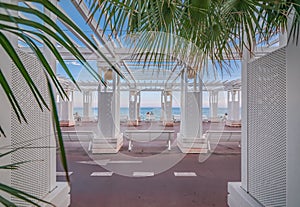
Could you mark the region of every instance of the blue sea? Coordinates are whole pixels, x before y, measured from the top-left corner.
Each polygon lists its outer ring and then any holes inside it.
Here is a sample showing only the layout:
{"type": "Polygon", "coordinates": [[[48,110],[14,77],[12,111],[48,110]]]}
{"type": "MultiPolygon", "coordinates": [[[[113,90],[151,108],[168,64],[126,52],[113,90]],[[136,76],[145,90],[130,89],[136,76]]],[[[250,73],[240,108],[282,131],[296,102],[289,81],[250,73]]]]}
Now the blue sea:
{"type": "MultiPolygon", "coordinates": [[[[147,112],[151,112],[155,115],[155,119],[160,121],[161,109],[160,107],[141,107],[140,110],[140,116],[142,120],[144,120],[147,112]]],[[[129,115],[129,109],[126,107],[121,107],[120,110],[120,115],[129,115]]],[[[228,111],[227,108],[218,108],[218,116],[223,116],[228,111]]],[[[74,107],[74,113],[76,113],[77,112],[81,117],[83,114],[83,108],[81,107],[74,107]]],[[[180,115],[180,107],[173,107],[172,110],[172,114],[175,115],[180,115]]],[[[204,107],[203,109],[202,107],[202,115],[207,115],[205,116],[209,117],[209,108],[204,107]]],[[[93,107],[94,116],[97,117],[98,115],[98,109],[96,106],[94,109],[93,107]]]]}

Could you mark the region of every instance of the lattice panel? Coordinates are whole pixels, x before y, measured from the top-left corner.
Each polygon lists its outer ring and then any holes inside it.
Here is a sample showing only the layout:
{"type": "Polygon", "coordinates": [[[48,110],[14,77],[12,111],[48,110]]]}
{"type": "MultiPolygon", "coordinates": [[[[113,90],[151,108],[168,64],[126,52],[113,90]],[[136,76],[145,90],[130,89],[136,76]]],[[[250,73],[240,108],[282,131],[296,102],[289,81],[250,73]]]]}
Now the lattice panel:
{"type": "Polygon", "coordinates": [[[129,118],[130,120],[134,120],[137,119],[138,116],[136,112],[137,110],[137,103],[134,101],[130,101],[129,104],[129,118]]]}
{"type": "MultiPolygon", "coordinates": [[[[25,147],[12,153],[12,163],[27,161],[27,163],[21,164],[17,170],[12,170],[12,175],[11,182],[13,187],[19,189],[36,196],[41,197],[45,196],[49,191],[50,165],[49,167],[50,152],[49,148],[50,140],[50,112],[46,109],[42,112],[24,79],[18,69],[12,63],[12,89],[27,119],[28,124],[24,123],[20,124],[14,112],[11,112],[12,146],[15,147],[25,147]]],[[[17,51],[26,68],[31,77],[49,106],[49,95],[46,82],[46,79],[43,72],[42,66],[35,56],[29,55],[21,51],[17,51]]],[[[25,202],[21,201],[16,198],[11,199],[19,206],[28,206],[25,202]]]]}
{"type": "Polygon", "coordinates": [[[112,106],[114,95],[113,97],[113,92],[100,92],[99,105],[100,106],[98,110],[99,110],[99,117],[98,115],[99,121],[99,126],[100,132],[103,137],[113,137],[113,134],[114,120],[115,122],[112,111],[113,110],[112,106]]]}
{"type": "Polygon", "coordinates": [[[287,116],[286,112],[287,108],[286,101],[286,52],[284,47],[267,55],[248,64],[248,81],[247,83],[248,99],[248,179],[249,193],[265,206],[286,206],[286,155],[287,133],[286,122],[287,116]]]}
{"type": "Polygon", "coordinates": [[[201,114],[200,107],[201,107],[200,102],[200,93],[198,92],[186,92],[185,96],[186,100],[185,111],[186,112],[185,117],[185,125],[186,129],[185,134],[186,137],[193,138],[200,137],[201,135],[202,130],[201,127],[201,120],[202,116],[199,115],[201,114]]]}

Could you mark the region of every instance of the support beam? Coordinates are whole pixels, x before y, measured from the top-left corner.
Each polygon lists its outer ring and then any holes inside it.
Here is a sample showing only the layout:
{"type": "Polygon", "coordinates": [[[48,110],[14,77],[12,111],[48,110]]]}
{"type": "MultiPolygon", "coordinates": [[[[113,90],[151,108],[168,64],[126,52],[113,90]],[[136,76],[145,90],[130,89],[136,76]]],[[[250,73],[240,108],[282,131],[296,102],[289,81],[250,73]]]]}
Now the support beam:
{"type": "Polygon", "coordinates": [[[73,91],[69,90],[71,91],[66,91],[68,98],[69,99],[65,98],[64,99],[60,98],[57,100],[60,101],[56,104],[59,106],[59,112],[60,118],[59,116],[60,122],[60,126],[65,127],[74,126],[75,124],[75,122],[73,114],[73,109],[74,105],[73,100],[73,91]]]}
{"type": "MultiPolygon", "coordinates": [[[[202,81],[199,81],[196,85],[195,83],[196,87],[189,88],[188,85],[187,69],[182,73],[181,82],[182,80],[181,93],[181,118],[180,131],[177,135],[177,144],[180,150],[184,153],[207,153],[208,151],[207,139],[202,137],[202,81]]],[[[199,79],[193,78],[194,81],[197,81],[199,79]]]]}
{"type": "Polygon", "coordinates": [[[166,126],[173,126],[172,108],[172,91],[170,90],[165,90],[167,91],[163,91],[163,96],[164,102],[163,107],[162,109],[164,114],[163,125],[166,126]]]}
{"type": "Polygon", "coordinates": [[[95,20],[96,19],[89,20],[89,10],[85,4],[85,2],[80,0],[73,0],[71,1],[82,16],[83,17],[85,21],[87,21],[90,27],[94,32],[99,40],[103,43],[104,47],[105,47],[112,57],[116,57],[112,47],[108,40],[106,39],[105,35],[95,20]]]}
{"type": "Polygon", "coordinates": [[[129,117],[128,124],[131,126],[138,126],[139,124],[139,116],[140,98],[140,92],[137,92],[139,91],[132,89],[129,93],[129,117]]]}
{"type": "Polygon", "coordinates": [[[94,119],[94,117],[92,105],[93,99],[93,95],[92,91],[88,90],[83,90],[82,95],[83,93],[83,114],[82,121],[93,121],[94,119]]]}
{"type": "Polygon", "coordinates": [[[125,61],[122,61],[122,63],[124,66],[126,70],[130,76],[133,82],[134,82],[134,86],[136,87],[136,81],[131,70],[128,66],[125,61]]]}
{"type": "Polygon", "coordinates": [[[211,90],[210,92],[209,90],[209,102],[210,116],[209,118],[211,122],[219,122],[220,120],[220,118],[218,118],[218,91],[211,90]]]}
{"type": "Polygon", "coordinates": [[[225,125],[228,126],[234,126],[239,127],[241,126],[240,111],[240,110],[241,90],[237,89],[233,89],[228,91],[228,118],[226,121],[225,125]]]}
{"type": "Polygon", "coordinates": [[[112,82],[113,88],[110,90],[103,89],[99,86],[98,97],[98,128],[99,130],[96,135],[92,142],[92,154],[103,153],[117,153],[120,149],[123,144],[123,135],[120,131],[120,96],[119,85],[120,77],[113,71],[113,80],[109,80],[112,82]]]}

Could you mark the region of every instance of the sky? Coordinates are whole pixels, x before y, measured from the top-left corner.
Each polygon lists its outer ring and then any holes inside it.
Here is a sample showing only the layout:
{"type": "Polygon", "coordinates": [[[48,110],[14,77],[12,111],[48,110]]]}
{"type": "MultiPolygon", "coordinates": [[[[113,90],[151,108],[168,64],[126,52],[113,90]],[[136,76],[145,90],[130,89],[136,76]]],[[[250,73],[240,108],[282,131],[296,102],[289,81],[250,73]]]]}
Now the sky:
{"type": "MultiPolygon", "coordinates": [[[[62,8],[64,8],[67,13],[78,25],[85,33],[89,37],[93,33],[89,27],[78,12],[70,1],[60,1],[59,3],[62,8]]],[[[65,60],[66,63],[76,80],[92,81],[92,77],[88,74],[83,66],[81,66],[79,62],[72,60],[65,60]]],[[[217,79],[214,76],[211,72],[210,75],[205,77],[205,80],[219,80],[223,81],[228,80],[232,80],[237,79],[241,77],[241,69],[240,62],[237,62],[237,65],[231,63],[230,74],[224,72],[223,74],[219,73],[217,79]]],[[[151,107],[160,107],[160,92],[147,92],[141,92],[141,106],[144,107],[150,106],[151,107]]],[[[219,107],[227,107],[227,94],[224,92],[219,92],[219,107]]],[[[128,92],[121,92],[120,101],[122,107],[128,107],[128,102],[129,96],[128,92]]],[[[82,107],[82,96],[79,92],[75,92],[74,97],[74,107],[82,107]]],[[[173,106],[176,107],[180,106],[180,92],[173,92],[173,106]]],[[[74,39],[79,46],[84,46],[77,38],[62,25],[59,21],[57,24],[65,31],[66,31],[69,36],[74,39]]],[[[208,95],[205,91],[203,94],[203,107],[208,107],[208,95]]],[[[59,63],[57,66],[57,74],[61,76],[66,76],[66,74],[63,70],[59,63]]],[[[95,91],[93,94],[93,106],[96,107],[97,105],[97,94],[95,91]]],[[[89,61],[90,65],[97,71],[97,65],[96,61],[89,61]]],[[[211,63],[208,68],[212,68],[211,63]]]]}

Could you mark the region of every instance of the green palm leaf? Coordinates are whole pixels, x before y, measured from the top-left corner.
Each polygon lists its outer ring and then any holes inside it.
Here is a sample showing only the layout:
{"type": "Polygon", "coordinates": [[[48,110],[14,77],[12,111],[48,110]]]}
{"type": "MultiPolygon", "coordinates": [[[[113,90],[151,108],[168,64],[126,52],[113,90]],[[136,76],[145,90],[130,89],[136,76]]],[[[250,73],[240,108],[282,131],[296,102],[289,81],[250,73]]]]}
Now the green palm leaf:
{"type": "Polygon", "coordinates": [[[192,43],[195,47],[194,54],[199,66],[203,65],[202,63],[207,58],[220,63],[225,59],[235,59],[236,53],[241,56],[244,47],[251,51],[253,50],[252,45],[246,44],[257,38],[266,41],[280,29],[286,27],[287,11],[292,7],[295,11],[294,22],[291,35],[295,40],[299,32],[299,13],[300,9],[298,0],[261,1],[255,0],[222,0],[214,1],[208,0],[204,1],[192,0],[181,1],[177,0],[172,1],[166,0],[143,1],[135,0],[129,1],[123,0],[115,2],[113,1],[89,0],[89,7],[91,11],[90,18],[94,17],[97,13],[100,19],[107,19],[106,25],[102,29],[106,32],[120,30],[115,32],[122,36],[125,30],[128,35],[140,37],[133,45],[137,54],[137,59],[142,59],[146,61],[154,61],[159,63],[172,47],[175,52],[174,56],[189,57],[190,53],[188,44],[192,43]],[[159,32],[165,32],[185,40],[181,42],[171,42],[168,35],[159,35],[155,36],[146,34],[148,32],[152,33],[159,32]],[[202,54],[204,58],[198,58],[197,54],[202,54]],[[100,10],[99,14],[96,10],[100,10]]]}
{"type": "MultiPolygon", "coordinates": [[[[41,206],[34,201],[35,200],[44,203],[48,204],[49,205],[54,206],[54,205],[48,202],[31,195],[23,191],[15,189],[15,188],[8,186],[4,184],[0,183],[0,190],[12,195],[29,203],[35,206],[41,206]]],[[[3,196],[1,200],[0,198],[0,202],[3,201],[5,202],[2,204],[9,204],[10,202],[6,200],[3,199],[3,196]]]]}
{"type": "Polygon", "coordinates": [[[52,88],[51,83],[48,77],[46,75],[47,79],[47,84],[50,95],[51,107],[52,114],[54,122],[53,124],[57,132],[57,140],[60,151],[62,166],[63,164],[63,168],[66,174],[67,181],[69,182],[70,180],[68,172],[68,168],[67,164],[66,153],[65,151],[63,139],[60,127],[58,113],[57,113],[55,97],[54,92],[52,88]]]}
{"type": "MultiPolygon", "coordinates": [[[[73,83],[77,85],[76,81],[67,67],[55,46],[50,40],[51,37],[58,43],[68,50],[93,76],[97,81],[101,81],[105,84],[104,80],[97,73],[88,63],[80,52],[73,44],[66,34],[58,27],[56,23],[43,13],[36,9],[29,7],[0,2],[0,7],[4,12],[0,14],[0,40],[1,46],[17,67],[23,76],[38,104],[41,110],[45,108],[52,111],[53,122],[57,132],[57,141],[60,151],[61,159],[63,167],[66,172],[68,183],[70,180],[68,174],[67,160],[57,114],[53,89],[52,84],[57,89],[61,96],[65,97],[66,95],[63,89],[42,52],[33,40],[33,37],[41,40],[44,44],[44,46],[49,48],[52,53],[60,63],[73,83]],[[35,84],[28,73],[17,53],[10,41],[6,36],[7,33],[23,40],[35,54],[44,67],[45,75],[47,78],[51,104],[48,106],[35,84]],[[11,11],[15,11],[29,14],[38,18],[40,20],[29,20],[13,16],[11,11]],[[29,27],[35,30],[23,29],[29,27]],[[40,23],[42,20],[47,26],[40,23]]],[[[60,11],[49,1],[33,1],[29,0],[26,2],[34,2],[39,4],[46,8],[60,19],[77,31],[87,43],[95,50],[97,54],[108,60],[90,39],[67,17],[60,11]]],[[[5,76],[0,68],[0,83],[19,121],[26,120],[21,108],[17,101],[5,76]]],[[[4,191],[33,205],[39,206],[36,201],[44,202],[42,200],[18,190],[0,183],[0,190],[4,191]]],[[[14,169],[24,162],[5,165],[0,167],[2,169],[14,169]]],[[[14,206],[14,204],[0,196],[0,202],[6,206],[14,206]]],[[[5,132],[0,125],[0,133],[5,136],[5,132]]],[[[16,149],[0,155],[1,157],[11,153],[16,149]]],[[[113,69],[121,75],[117,69],[109,62],[113,69]]]]}

